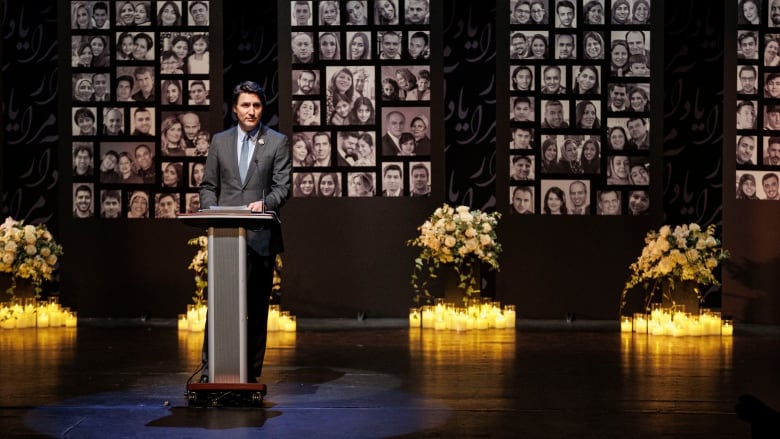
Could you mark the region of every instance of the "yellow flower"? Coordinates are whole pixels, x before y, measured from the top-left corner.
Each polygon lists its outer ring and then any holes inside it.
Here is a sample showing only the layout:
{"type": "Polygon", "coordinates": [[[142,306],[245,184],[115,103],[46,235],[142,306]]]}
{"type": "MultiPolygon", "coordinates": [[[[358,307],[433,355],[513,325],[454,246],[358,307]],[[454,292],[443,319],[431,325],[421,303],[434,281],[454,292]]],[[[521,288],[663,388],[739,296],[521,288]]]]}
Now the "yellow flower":
{"type": "Polygon", "coordinates": [[[450,247],[450,248],[455,246],[457,244],[457,240],[453,237],[451,236],[447,236],[444,242],[445,246],[450,247]]]}

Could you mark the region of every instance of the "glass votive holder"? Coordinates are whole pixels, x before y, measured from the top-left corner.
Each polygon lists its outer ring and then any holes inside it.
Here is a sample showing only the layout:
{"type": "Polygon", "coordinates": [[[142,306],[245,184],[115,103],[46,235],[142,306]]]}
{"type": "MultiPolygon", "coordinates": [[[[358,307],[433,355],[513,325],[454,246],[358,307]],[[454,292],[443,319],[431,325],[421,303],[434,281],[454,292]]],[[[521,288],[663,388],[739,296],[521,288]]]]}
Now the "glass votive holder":
{"type": "Polygon", "coordinates": [[[621,332],[628,333],[632,332],[633,328],[632,323],[632,317],[626,316],[621,316],[620,324],[621,332]]]}
{"type": "Polygon", "coordinates": [[[733,336],[733,329],[734,331],[733,320],[730,318],[722,318],[721,335],[724,336],[733,336]]]}
{"type": "Polygon", "coordinates": [[[644,313],[638,312],[634,313],[633,320],[633,331],[637,333],[647,333],[648,329],[648,321],[647,317],[644,313]]]}

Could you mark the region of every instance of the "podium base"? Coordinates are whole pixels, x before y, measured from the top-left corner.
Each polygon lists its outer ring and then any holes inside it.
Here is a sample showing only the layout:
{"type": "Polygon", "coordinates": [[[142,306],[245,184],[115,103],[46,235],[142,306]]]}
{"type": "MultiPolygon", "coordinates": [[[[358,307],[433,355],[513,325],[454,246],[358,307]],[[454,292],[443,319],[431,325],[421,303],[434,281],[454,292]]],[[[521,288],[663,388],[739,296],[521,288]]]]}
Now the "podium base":
{"type": "Polygon", "coordinates": [[[262,406],[264,397],[267,393],[267,385],[260,383],[191,383],[187,385],[187,394],[188,406],[211,407],[257,407],[262,406]]]}

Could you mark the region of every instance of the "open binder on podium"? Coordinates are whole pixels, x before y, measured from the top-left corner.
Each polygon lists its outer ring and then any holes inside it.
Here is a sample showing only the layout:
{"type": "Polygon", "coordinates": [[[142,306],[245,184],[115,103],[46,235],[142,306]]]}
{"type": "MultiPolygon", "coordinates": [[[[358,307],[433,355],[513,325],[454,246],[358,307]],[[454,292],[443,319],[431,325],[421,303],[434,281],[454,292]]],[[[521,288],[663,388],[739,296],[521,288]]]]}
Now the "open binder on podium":
{"type": "Polygon", "coordinates": [[[267,391],[266,384],[248,383],[246,341],[247,337],[246,266],[246,230],[254,230],[269,226],[269,222],[280,222],[275,212],[254,212],[242,206],[220,206],[202,210],[197,213],[178,215],[178,219],[187,225],[207,230],[208,244],[208,313],[207,338],[209,357],[209,383],[187,383],[188,405],[259,405],[267,391]]]}

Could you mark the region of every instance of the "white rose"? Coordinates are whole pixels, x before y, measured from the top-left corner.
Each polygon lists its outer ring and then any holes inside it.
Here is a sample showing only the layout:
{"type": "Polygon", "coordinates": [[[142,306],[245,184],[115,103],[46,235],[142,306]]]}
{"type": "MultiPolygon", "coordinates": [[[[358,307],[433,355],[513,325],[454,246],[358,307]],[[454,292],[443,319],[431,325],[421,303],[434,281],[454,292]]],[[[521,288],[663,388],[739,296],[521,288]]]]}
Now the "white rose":
{"type": "Polygon", "coordinates": [[[451,236],[447,236],[444,242],[445,246],[451,248],[455,246],[457,242],[455,238],[451,236]]]}
{"type": "Polygon", "coordinates": [[[457,212],[461,214],[466,213],[467,213],[471,210],[470,209],[469,207],[464,205],[459,205],[461,206],[457,206],[456,211],[457,212]]]}

